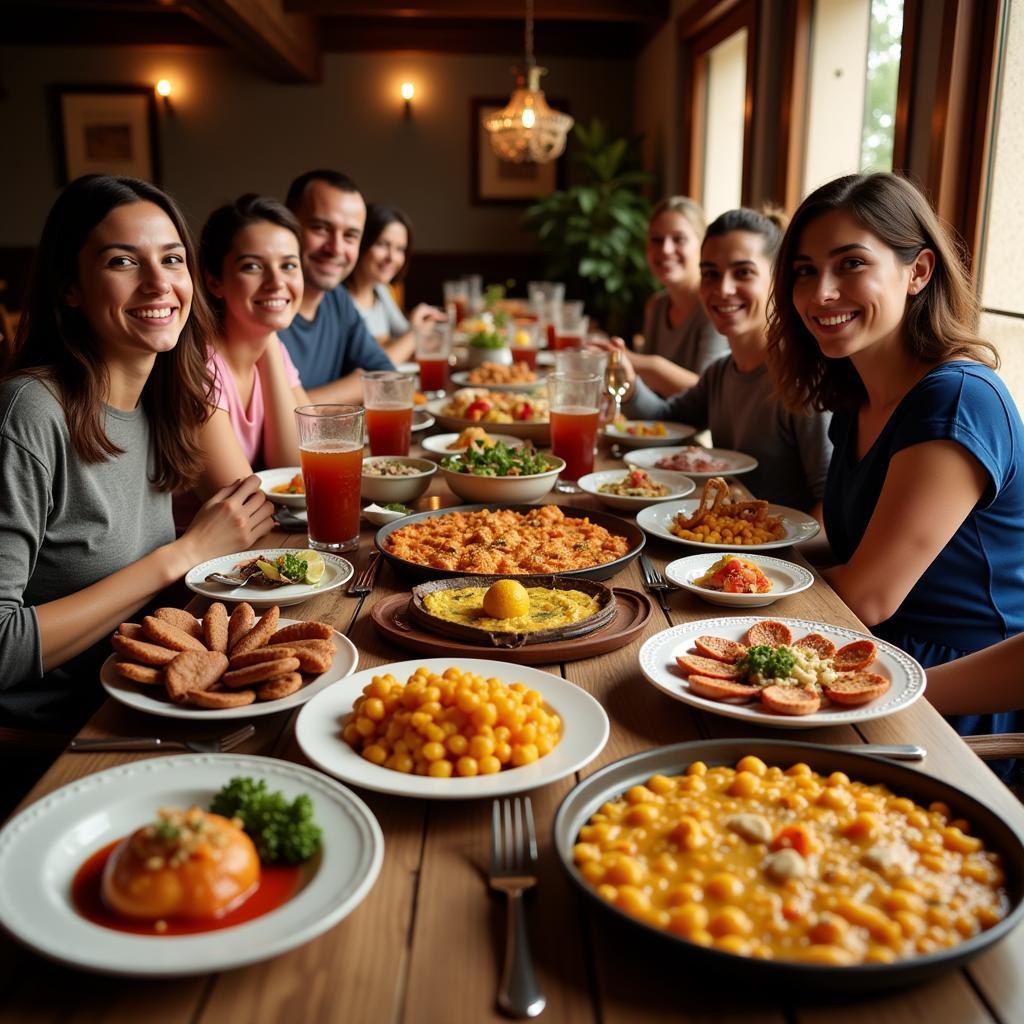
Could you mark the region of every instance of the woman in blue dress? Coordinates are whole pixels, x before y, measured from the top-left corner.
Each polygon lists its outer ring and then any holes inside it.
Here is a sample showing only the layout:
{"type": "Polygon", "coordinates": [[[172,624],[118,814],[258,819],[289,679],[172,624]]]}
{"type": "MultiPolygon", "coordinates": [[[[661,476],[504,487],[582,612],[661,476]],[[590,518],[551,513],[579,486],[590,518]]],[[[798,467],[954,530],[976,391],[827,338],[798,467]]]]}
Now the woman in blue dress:
{"type": "MultiPolygon", "coordinates": [[[[834,447],[824,497],[824,523],[837,565],[825,575],[837,592],[874,633],[908,651],[926,667],[946,663],[1024,631],[1024,427],[1010,394],[994,371],[999,362],[995,349],[977,335],[978,305],[956,248],[924,197],[910,183],[889,173],[839,178],[813,192],[798,209],[783,240],[777,264],[768,354],[782,396],[790,404],[834,411],[830,434],[834,447]]],[[[1009,731],[1016,713],[989,716],[963,715],[953,721],[961,734],[1009,731]]]]}

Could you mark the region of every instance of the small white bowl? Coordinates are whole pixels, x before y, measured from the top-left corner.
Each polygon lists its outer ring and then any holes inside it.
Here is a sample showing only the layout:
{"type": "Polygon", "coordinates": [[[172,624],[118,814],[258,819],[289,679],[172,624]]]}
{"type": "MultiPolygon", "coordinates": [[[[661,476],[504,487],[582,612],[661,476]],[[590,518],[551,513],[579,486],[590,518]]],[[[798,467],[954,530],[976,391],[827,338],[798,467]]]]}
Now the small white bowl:
{"type": "Polygon", "coordinates": [[[565,460],[549,455],[542,456],[552,469],[542,473],[519,476],[495,477],[474,475],[441,468],[447,484],[455,494],[471,502],[484,503],[523,503],[533,501],[549,493],[555,485],[558,476],[565,468],[565,460]]]}
{"type": "Polygon", "coordinates": [[[602,485],[618,483],[631,471],[627,468],[622,469],[602,471],[585,475],[579,479],[578,484],[581,490],[593,495],[610,508],[634,513],[645,507],[661,502],[673,500],[689,495],[695,488],[695,482],[678,473],[654,470],[647,470],[648,475],[653,482],[670,488],[669,494],[661,496],[628,496],[605,493],[598,490],[602,485]]]}
{"type": "Polygon", "coordinates": [[[289,483],[298,474],[302,472],[299,466],[263,470],[254,474],[261,480],[261,490],[268,499],[275,504],[292,508],[304,509],[306,505],[306,494],[294,494],[276,493],[272,491],[272,487],[289,483]]]}
{"type": "Polygon", "coordinates": [[[684,557],[670,562],[665,569],[665,576],[674,584],[698,596],[709,604],[727,607],[763,607],[808,589],[813,583],[814,577],[807,569],[797,564],[769,556],[742,551],[728,552],[717,551],[684,557]],[[726,555],[734,555],[755,563],[773,584],[773,590],[762,594],[733,594],[710,590],[693,583],[708,571],[712,565],[726,555]]]}
{"type": "Polygon", "coordinates": [[[438,469],[437,464],[430,460],[410,457],[386,456],[364,457],[361,490],[362,497],[381,504],[385,504],[397,502],[407,504],[422,495],[430,485],[431,479],[438,469]],[[396,461],[415,468],[418,472],[414,475],[402,476],[371,476],[366,473],[367,466],[386,461],[396,461]]]}
{"type": "MultiPolygon", "coordinates": [[[[421,443],[424,450],[440,457],[444,457],[461,454],[465,449],[454,449],[450,447],[459,437],[460,433],[445,433],[423,438],[421,443]]],[[[502,442],[511,448],[520,448],[526,443],[523,439],[506,434],[487,431],[488,435],[496,442],[502,442]]]]}
{"type": "Polygon", "coordinates": [[[383,508],[375,503],[373,503],[362,509],[362,515],[370,524],[380,527],[405,517],[407,513],[399,512],[383,508]]]}

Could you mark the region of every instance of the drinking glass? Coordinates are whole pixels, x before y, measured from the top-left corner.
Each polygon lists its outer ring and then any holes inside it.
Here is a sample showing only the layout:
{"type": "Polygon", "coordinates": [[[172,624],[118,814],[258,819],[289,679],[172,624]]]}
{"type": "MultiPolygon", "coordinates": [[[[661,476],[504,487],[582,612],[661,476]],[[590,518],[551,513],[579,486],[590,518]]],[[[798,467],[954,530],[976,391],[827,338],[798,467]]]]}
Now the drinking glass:
{"type": "Polygon", "coordinates": [[[452,336],[452,329],[449,323],[430,322],[417,327],[415,335],[415,357],[418,364],[421,390],[428,394],[443,394],[447,388],[452,336]]]}
{"type": "Polygon", "coordinates": [[[508,332],[510,350],[514,361],[526,363],[531,369],[536,369],[537,363],[537,356],[540,345],[540,325],[536,322],[520,323],[510,325],[508,332]]]}
{"type": "Polygon", "coordinates": [[[408,456],[410,447],[415,377],[396,371],[362,371],[362,381],[366,424],[371,456],[408,456]]]}
{"type": "Polygon", "coordinates": [[[581,349],[571,348],[558,350],[554,354],[556,372],[579,374],[595,374],[604,377],[609,361],[607,352],[594,349],[581,349]]]}
{"type": "Polygon", "coordinates": [[[609,421],[615,423],[622,415],[622,399],[630,391],[630,385],[623,362],[622,352],[617,349],[612,349],[609,354],[607,369],[605,375],[605,393],[612,399],[612,407],[609,412],[609,421]]]}
{"type": "Polygon", "coordinates": [[[554,319],[555,329],[554,349],[581,348],[588,329],[589,319],[583,312],[583,301],[574,300],[562,303],[556,312],[554,319]]]}
{"type": "Polygon", "coordinates": [[[455,308],[455,320],[453,324],[453,328],[458,326],[467,317],[469,310],[470,291],[468,282],[464,280],[444,281],[443,286],[443,296],[446,309],[452,304],[455,308]]]}
{"type": "Polygon", "coordinates": [[[547,377],[550,406],[552,449],[554,455],[564,460],[566,464],[555,489],[568,493],[579,493],[576,483],[580,477],[593,471],[603,380],[603,376],[595,373],[571,372],[554,372],[547,377]]]}
{"type": "Polygon", "coordinates": [[[478,274],[473,275],[468,275],[465,279],[468,292],[468,306],[470,314],[477,317],[483,310],[483,293],[482,276],[478,274]]]}
{"type": "Polygon", "coordinates": [[[312,549],[340,552],[357,549],[359,541],[361,475],[363,444],[364,410],[355,405],[306,405],[295,409],[300,448],[300,461],[305,488],[308,523],[308,546],[312,549]]]}

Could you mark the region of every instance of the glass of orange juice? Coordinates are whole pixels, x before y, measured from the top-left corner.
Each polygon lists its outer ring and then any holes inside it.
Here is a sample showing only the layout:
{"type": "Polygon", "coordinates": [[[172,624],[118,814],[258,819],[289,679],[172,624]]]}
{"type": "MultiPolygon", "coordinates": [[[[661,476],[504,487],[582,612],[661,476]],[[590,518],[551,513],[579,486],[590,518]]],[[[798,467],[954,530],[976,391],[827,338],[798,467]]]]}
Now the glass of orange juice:
{"type": "Polygon", "coordinates": [[[554,372],[547,377],[547,384],[549,393],[552,448],[553,454],[565,461],[565,467],[559,477],[556,489],[563,492],[578,493],[577,483],[579,478],[593,471],[603,377],[595,373],[577,372],[554,372]]]}
{"type": "Polygon", "coordinates": [[[364,410],[358,406],[340,405],[309,405],[296,408],[295,413],[299,437],[301,466],[305,489],[308,521],[308,544],[311,549],[339,552],[357,549],[359,541],[360,498],[364,419],[364,410]]]}
{"type": "Polygon", "coordinates": [[[362,382],[366,424],[371,456],[408,456],[410,448],[413,404],[416,377],[390,370],[386,371],[362,371],[362,382]]]}
{"type": "Polygon", "coordinates": [[[451,324],[446,322],[430,322],[415,328],[415,357],[419,368],[420,386],[422,391],[433,397],[444,394],[448,385],[448,378],[452,331],[451,324]]]}

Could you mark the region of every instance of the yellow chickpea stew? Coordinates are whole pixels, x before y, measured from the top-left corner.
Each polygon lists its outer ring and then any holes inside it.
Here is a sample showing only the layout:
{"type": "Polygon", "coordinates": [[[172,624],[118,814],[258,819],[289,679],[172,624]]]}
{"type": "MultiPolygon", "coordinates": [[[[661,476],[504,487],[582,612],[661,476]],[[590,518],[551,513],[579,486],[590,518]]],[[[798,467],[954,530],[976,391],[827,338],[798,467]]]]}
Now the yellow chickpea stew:
{"type": "Polygon", "coordinates": [[[966,821],[953,818],[947,805],[934,803],[926,809],[878,784],[862,784],[837,771],[825,778],[801,762],[786,769],[768,766],[756,756],[745,756],[734,767],[710,767],[698,760],[681,776],[656,775],[601,806],[582,827],[572,855],[579,872],[604,900],[643,922],[700,945],[750,957],[836,966],[891,962],[942,950],[996,925],[1010,910],[999,855],[985,849],[966,821]]]}
{"type": "Polygon", "coordinates": [[[519,682],[508,683],[451,667],[439,675],[421,667],[403,684],[390,674],[375,676],[364,688],[343,725],[342,738],[371,763],[402,772],[438,778],[483,776],[533,763],[550,752],[560,740],[562,724],[560,717],[544,704],[540,694],[519,682]]]}

